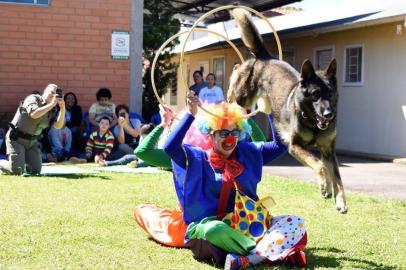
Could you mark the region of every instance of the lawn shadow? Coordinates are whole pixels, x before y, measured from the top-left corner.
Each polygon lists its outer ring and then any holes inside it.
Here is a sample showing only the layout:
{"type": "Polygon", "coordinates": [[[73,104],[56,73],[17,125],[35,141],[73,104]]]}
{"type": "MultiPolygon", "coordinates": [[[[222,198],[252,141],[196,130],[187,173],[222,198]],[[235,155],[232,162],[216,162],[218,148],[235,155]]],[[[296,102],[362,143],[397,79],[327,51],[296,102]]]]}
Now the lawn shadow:
{"type": "Polygon", "coordinates": [[[342,268],[342,264],[345,262],[356,263],[356,266],[353,267],[359,269],[378,270],[391,270],[397,268],[394,266],[386,265],[374,262],[369,260],[356,258],[356,257],[337,256],[337,254],[343,254],[345,251],[335,248],[320,248],[316,247],[314,248],[308,248],[305,250],[307,257],[307,265],[306,269],[313,269],[321,267],[330,268],[342,268]],[[315,255],[319,251],[328,252],[330,256],[325,256],[315,255]]]}
{"type": "MultiPolygon", "coordinates": [[[[307,265],[304,269],[329,268],[334,268],[339,269],[343,268],[344,262],[349,262],[355,264],[349,268],[371,270],[390,270],[397,269],[397,267],[388,265],[381,264],[368,260],[342,256],[345,251],[335,248],[306,248],[305,252],[307,259],[307,265]],[[326,252],[330,254],[326,256],[315,255],[319,251],[326,252]]],[[[255,269],[269,269],[303,269],[295,267],[286,263],[283,263],[278,265],[268,265],[264,264],[256,266],[255,269]]]]}
{"type": "Polygon", "coordinates": [[[56,178],[75,179],[94,178],[98,178],[102,180],[111,180],[113,179],[109,176],[102,175],[96,174],[59,174],[61,175],[56,174],[52,174],[50,175],[24,175],[24,177],[36,177],[41,178],[39,177],[56,178]]]}
{"type": "Polygon", "coordinates": [[[75,179],[92,178],[97,178],[103,180],[111,180],[113,179],[109,176],[94,174],[73,174],[71,175],[61,175],[57,176],[57,175],[54,177],[59,177],[69,179],[75,179]]]}

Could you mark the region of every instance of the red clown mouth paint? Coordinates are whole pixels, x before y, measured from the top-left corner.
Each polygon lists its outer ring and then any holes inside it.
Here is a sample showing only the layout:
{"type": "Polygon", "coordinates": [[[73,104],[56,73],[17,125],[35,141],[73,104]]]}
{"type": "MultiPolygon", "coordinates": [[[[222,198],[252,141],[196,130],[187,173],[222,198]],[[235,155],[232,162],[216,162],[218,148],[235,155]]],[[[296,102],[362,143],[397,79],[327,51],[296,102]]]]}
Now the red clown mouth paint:
{"type": "Polygon", "coordinates": [[[232,150],[236,145],[237,143],[237,138],[233,136],[229,135],[230,136],[226,137],[222,144],[222,148],[226,151],[232,150]]]}

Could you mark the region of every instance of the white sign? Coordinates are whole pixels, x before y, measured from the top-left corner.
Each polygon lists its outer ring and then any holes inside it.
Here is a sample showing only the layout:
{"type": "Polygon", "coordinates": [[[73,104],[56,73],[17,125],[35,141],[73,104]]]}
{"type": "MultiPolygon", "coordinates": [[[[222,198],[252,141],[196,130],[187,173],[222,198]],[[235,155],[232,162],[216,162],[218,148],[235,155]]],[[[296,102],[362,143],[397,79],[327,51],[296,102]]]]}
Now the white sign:
{"type": "Polygon", "coordinates": [[[129,59],[130,51],[130,44],[129,46],[130,39],[129,32],[125,31],[113,31],[112,34],[111,52],[113,60],[114,59],[129,59]]]}

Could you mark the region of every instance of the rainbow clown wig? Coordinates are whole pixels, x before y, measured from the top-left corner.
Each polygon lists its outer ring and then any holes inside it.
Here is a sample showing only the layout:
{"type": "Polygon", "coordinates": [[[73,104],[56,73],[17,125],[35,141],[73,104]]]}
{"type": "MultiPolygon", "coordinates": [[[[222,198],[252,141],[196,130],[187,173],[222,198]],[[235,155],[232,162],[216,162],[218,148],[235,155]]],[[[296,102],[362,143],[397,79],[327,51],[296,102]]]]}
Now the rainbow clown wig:
{"type": "Polygon", "coordinates": [[[251,134],[251,127],[248,122],[247,118],[244,118],[245,110],[236,103],[232,103],[222,102],[223,103],[216,104],[202,105],[210,112],[218,116],[211,115],[203,111],[197,118],[196,123],[199,130],[202,134],[208,134],[214,131],[220,130],[228,125],[235,124],[242,132],[238,139],[239,141],[245,139],[246,136],[251,134]]]}

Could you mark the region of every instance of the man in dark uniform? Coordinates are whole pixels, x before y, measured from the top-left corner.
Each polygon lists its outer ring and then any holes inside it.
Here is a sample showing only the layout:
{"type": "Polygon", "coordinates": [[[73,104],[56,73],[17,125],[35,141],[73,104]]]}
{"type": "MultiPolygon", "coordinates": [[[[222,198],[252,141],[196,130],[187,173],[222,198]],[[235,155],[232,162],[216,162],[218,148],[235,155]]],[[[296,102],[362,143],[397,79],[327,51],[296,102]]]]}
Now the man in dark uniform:
{"type": "Polygon", "coordinates": [[[65,106],[63,98],[57,97],[56,90],[58,87],[54,84],[49,84],[44,90],[42,95],[34,94],[29,95],[19,107],[13,119],[10,124],[10,128],[6,135],[6,143],[8,160],[0,160],[0,170],[6,173],[19,174],[26,172],[32,174],[38,174],[41,172],[42,164],[38,139],[41,135],[42,131],[52,125],[58,129],[63,127],[65,119],[65,106]],[[60,108],[58,113],[57,104],[60,108]]]}

